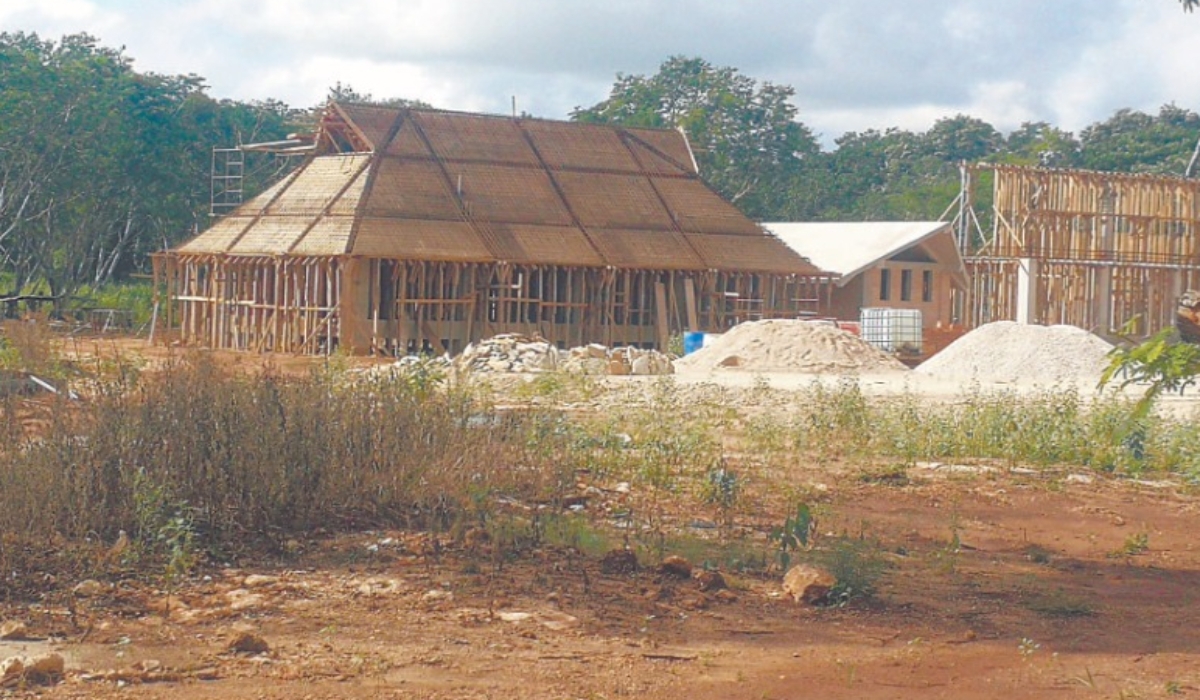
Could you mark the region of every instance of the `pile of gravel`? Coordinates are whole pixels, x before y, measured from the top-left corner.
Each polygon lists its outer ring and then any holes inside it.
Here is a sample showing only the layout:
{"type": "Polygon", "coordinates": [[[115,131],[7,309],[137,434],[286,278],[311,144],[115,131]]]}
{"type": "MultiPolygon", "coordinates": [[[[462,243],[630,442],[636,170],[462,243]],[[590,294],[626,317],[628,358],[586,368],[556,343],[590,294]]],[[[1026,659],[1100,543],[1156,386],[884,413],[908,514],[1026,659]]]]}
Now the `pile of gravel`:
{"type": "Polygon", "coordinates": [[[740,324],[714,339],[699,350],[674,362],[678,372],[706,372],[718,370],[738,370],[760,372],[789,372],[819,374],[858,374],[908,370],[902,363],[853,334],[826,323],[795,320],[765,320],[740,324]]]}
{"type": "Polygon", "coordinates": [[[1109,362],[1107,355],[1113,346],[1101,338],[1077,327],[1066,325],[1043,326],[1019,324],[1011,321],[998,321],[981,326],[959,338],[917,368],[919,373],[946,378],[970,378],[988,382],[1003,382],[1026,381],[1043,383],[1064,382],[1096,382],[1109,362]]]}

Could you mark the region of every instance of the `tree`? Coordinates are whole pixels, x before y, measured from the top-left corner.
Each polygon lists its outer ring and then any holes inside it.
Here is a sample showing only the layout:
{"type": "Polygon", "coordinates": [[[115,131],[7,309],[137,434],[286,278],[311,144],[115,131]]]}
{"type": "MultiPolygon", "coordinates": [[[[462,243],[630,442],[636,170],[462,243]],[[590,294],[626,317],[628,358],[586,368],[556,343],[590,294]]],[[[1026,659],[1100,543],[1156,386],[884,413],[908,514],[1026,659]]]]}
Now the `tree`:
{"type": "Polygon", "coordinates": [[[1200,114],[1168,104],[1163,106],[1157,116],[1129,109],[1120,109],[1108,120],[1088,126],[1080,135],[1079,166],[1090,169],[1109,171],[1179,175],[1184,173],[1195,144],[1195,135],[1200,129],[1200,114]]]}
{"type": "Polygon", "coordinates": [[[213,144],[233,144],[244,125],[271,139],[285,135],[289,111],[277,103],[265,107],[213,101],[203,94],[204,84],[199,76],[167,76],[137,73],[123,52],[100,46],[94,38],[85,34],[67,36],[56,42],[42,40],[34,34],[1,34],[0,46],[0,112],[6,116],[0,123],[0,268],[16,292],[37,289],[58,299],[73,294],[81,285],[100,284],[145,265],[144,254],[196,231],[207,210],[210,149],[213,144]]]}
{"type": "Polygon", "coordinates": [[[1026,122],[1010,134],[1005,141],[1003,152],[997,160],[1011,164],[1046,167],[1072,167],[1078,160],[1080,148],[1078,140],[1070,133],[1052,126],[1045,122],[1026,122]]]}
{"type": "Polygon", "coordinates": [[[692,145],[701,175],[712,187],[752,217],[764,217],[778,208],[778,195],[805,164],[816,157],[820,150],[811,131],[796,119],[797,109],[791,102],[795,92],[791,87],[759,82],[730,67],[716,67],[702,59],[677,56],[667,59],[653,76],[619,74],[608,98],[589,108],[576,107],[571,116],[575,121],[645,127],[682,127],[692,145]]]}
{"type": "Polygon", "coordinates": [[[1200,0],[1181,0],[1183,8],[1187,13],[1193,11],[1196,7],[1200,7],[1200,0]]]}

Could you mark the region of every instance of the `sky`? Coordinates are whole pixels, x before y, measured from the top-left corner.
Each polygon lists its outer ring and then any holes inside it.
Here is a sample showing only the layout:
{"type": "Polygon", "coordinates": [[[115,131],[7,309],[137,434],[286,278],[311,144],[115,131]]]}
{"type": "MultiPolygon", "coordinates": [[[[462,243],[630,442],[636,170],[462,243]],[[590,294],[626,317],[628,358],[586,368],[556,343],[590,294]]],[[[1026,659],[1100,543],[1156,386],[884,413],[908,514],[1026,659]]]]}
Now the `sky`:
{"type": "Polygon", "coordinates": [[[509,114],[515,97],[518,110],[543,118],[567,118],[574,107],[594,105],[605,98],[618,74],[652,75],[669,55],[698,56],[717,66],[729,66],[754,79],[793,86],[798,116],[828,148],[844,132],[895,127],[924,132],[938,119],[963,114],[980,118],[1006,133],[1029,121],[1043,121],[1076,133],[1126,107],[1155,114],[1166,103],[1200,112],[1200,12],[1187,15],[1174,0],[337,0],[0,0],[0,31],[36,32],[47,39],[86,31],[108,47],[123,48],[140,72],[202,75],[213,97],[247,101],[277,99],[296,107],[316,106],[337,82],[374,97],[419,99],[441,108],[509,114]]]}

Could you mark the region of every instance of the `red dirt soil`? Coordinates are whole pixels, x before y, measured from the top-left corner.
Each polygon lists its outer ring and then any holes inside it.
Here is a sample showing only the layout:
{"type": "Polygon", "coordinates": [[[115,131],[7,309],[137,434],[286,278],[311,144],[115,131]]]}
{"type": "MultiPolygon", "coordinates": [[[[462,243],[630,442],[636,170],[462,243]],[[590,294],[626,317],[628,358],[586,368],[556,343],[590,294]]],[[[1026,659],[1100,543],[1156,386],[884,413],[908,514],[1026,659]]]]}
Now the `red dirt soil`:
{"type": "MultiPolygon", "coordinates": [[[[728,575],[733,594],[702,593],[692,581],[664,581],[653,572],[604,574],[597,559],[548,548],[501,567],[484,544],[471,551],[447,545],[435,558],[426,535],[401,532],[369,532],[295,542],[289,557],[234,570],[214,568],[170,594],[131,581],[86,599],[65,591],[49,593],[41,603],[0,607],[0,620],[23,620],[37,641],[0,642],[0,657],[57,650],[67,658],[67,677],[54,686],[9,690],[49,698],[681,698],[1019,698],[1200,696],[1200,555],[1194,530],[1200,504],[1193,489],[1181,484],[1002,470],[907,469],[907,479],[864,481],[854,465],[797,465],[782,478],[821,486],[824,534],[865,531],[877,539],[889,566],[876,597],[840,608],[800,606],[781,594],[780,574],[728,575]],[[247,631],[267,642],[266,654],[231,653],[230,642],[247,631]]],[[[313,360],[230,354],[231,365],[280,367],[289,372],[307,371],[313,360]]],[[[141,347],[135,349],[150,362],[162,361],[165,351],[141,347]]],[[[776,523],[783,514],[757,514],[776,523]]]]}

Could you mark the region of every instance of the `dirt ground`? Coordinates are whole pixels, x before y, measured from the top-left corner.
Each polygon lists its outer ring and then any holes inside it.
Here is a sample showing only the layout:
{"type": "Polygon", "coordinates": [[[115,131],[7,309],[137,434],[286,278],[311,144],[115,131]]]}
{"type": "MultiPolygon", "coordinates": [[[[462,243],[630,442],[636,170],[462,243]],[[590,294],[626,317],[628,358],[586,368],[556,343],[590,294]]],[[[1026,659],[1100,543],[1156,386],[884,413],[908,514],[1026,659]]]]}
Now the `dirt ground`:
{"type": "MultiPolygon", "coordinates": [[[[56,686],[0,691],[54,698],[748,698],[1147,698],[1200,695],[1200,548],[1194,535],[1200,501],[1194,488],[1178,482],[1116,479],[1082,470],[1051,471],[920,464],[893,478],[864,480],[859,465],[841,462],[825,465],[793,464],[783,476],[823,493],[821,531],[870,531],[889,565],[876,597],[839,608],[801,606],[782,595],[780,574],[727,575],[728,591],[699,591],[696,581],[668,579],[652,570],[605,574],[598,560],[550,548],[518,563],[499,564],[482,548],[459,549],[417,533],[376,531],[297,541],[285,559],[219,570],[167,592],[131,582],[82,595],[54,594],[38,605],[10,605],[0,610],[0,619],[25,622],[29,640],[0,642],[0,657],[57,651],[67,658],[67,677],[56,686]],[[234,652],[230,644],[247,634],[268,647],[261,653],[234,652]]],[[[287,371],[307,371],[308,359],[272,358],[287,371]]],[[[122,349],[157,362],[163,358],[137,341],[122,349]]],[[[231,355],[230,362],[261,363],[263,358],[231,355]]],[[[771,378],[780,387],[800,380],[771,378]]]]}

